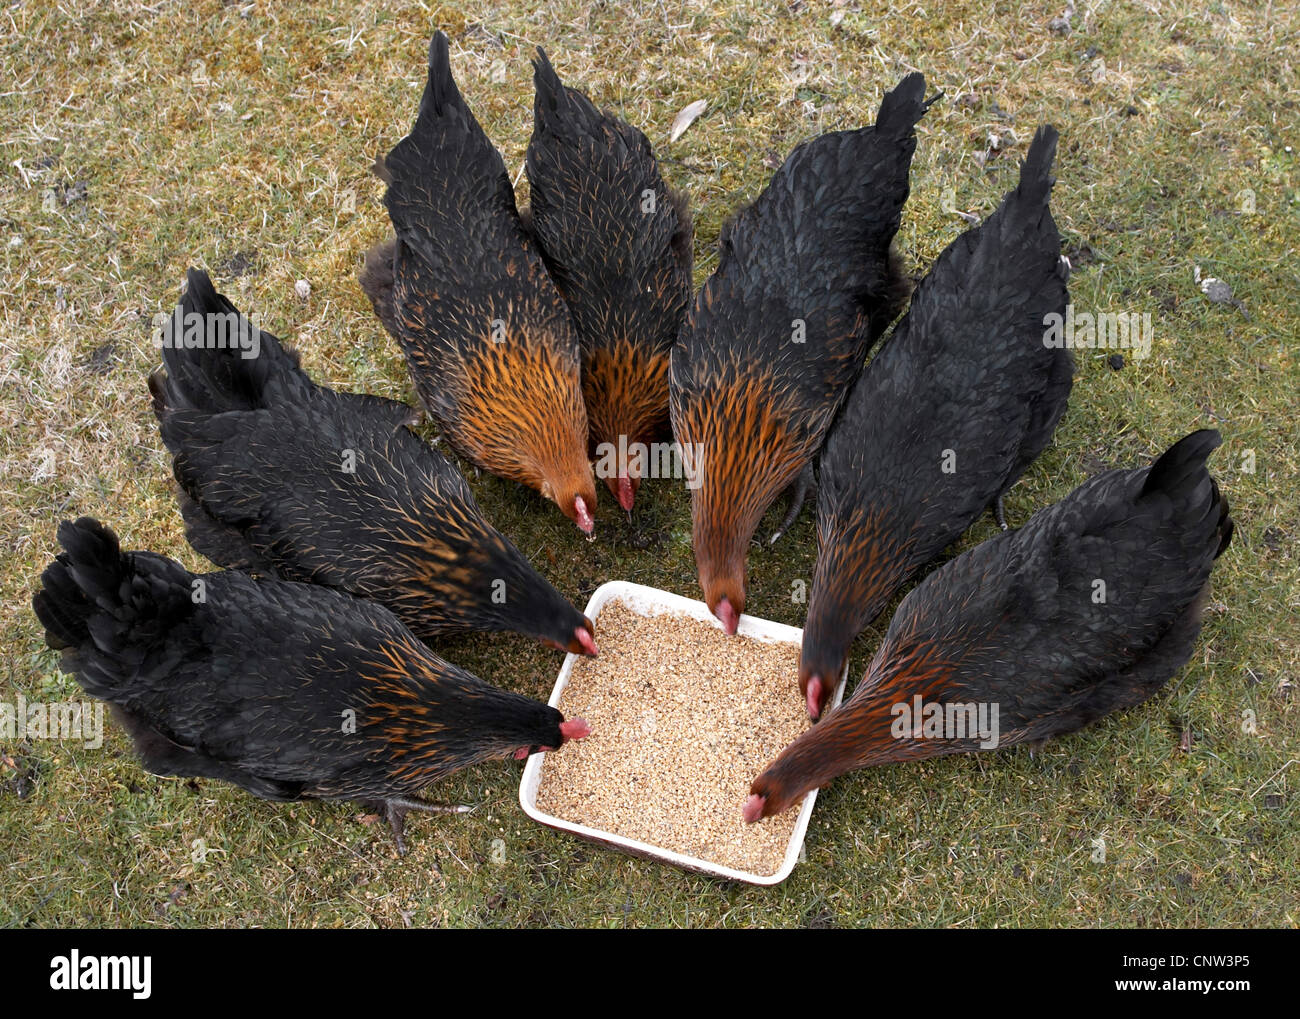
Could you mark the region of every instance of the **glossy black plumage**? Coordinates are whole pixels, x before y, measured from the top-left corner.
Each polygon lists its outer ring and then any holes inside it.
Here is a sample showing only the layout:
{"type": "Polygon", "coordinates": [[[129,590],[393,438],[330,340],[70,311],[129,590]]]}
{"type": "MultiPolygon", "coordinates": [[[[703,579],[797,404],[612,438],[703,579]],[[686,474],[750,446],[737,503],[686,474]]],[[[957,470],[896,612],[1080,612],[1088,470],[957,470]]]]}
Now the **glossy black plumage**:
{"type": "Polygon", "coordinates": [[[745,607],[745,561],[749,541],[765,509],[808,467],[870,346],[899,311],[907,289],[890,249],[909,190],[909,170],[916,143],[914,127],[926,109],[923,76],[911,73],[884,98],[875,126],[821,135],[796,147],[758,199],[724,228],[719,243],[719,265],[694,302],[671,356],[670,398],[674,435],[685,448],[698,450],[700,487],[692,492],[693,540],[705,601],[730,630],[745,607]]]}
{"type": "Polygon", "coordinates": [[[587,533],[592,533],[596,493],[588,456],[588,427],[580,380],[581,353],[567,309],[520,218],[505,165],[464,100],[451,73],[448,39],[439,31],[431,42],[427,82],[412,129],[375,168],[388,185],[384,198],[395,236],[369,252],[359,280],[382,322],[401,344],[421,401],[441,426],[450,444],[479,467],[530,486],[554,502],[587,533]]]}
{"type": "Polygon", "coordinates": [[[416,795],[439,778],[478,762],[561,745],[574,728],[555,708],[499,689],[436,657],[383,606],[314,585],[255,580],[239,570],[193,576],[175,561],[148,552],[121,553],[116,534],[93,519],[62,523],[57,536],[64,550],[44,573],[32,603],[51,647],[63,650],[63,665],[90,694],[111,703],[149,770],[158,774],[216,778],[270,800],[343,799],[383,803],[399,837],[403,810],[431,808],[416,795]]]}
{"type": "Polygon", "coordinates": [[[1201,614],[1214,561],[1229,545],[1234,527],[1227,503],[1204,465],[1221,440],[1218,432],[1202,429],[1177,442],[1148,468],[1111,470],[1090,479],[1058,503],[1037,513],[1023,528],[988,540],[932,573],[903,600],[878,651],[852,697],[788,747],[754,783],[745,816],[751,820],[787,809],[806,792],[845,772],[866,766],[983,749],[977,737],[928,737],[910,727],[901,735],[893,732],[897,708],[920,696],[927,705],[997,704],[1000,747],[1048,739],[1149,699],[1191,657],[1201,626],[1201,614]]]}
{"type": "Polygon", "coordinates": [[[258,329],[258,357],[245,358],[238,347],[184,346],[175,341],[178,325],[201,317],[208,341],[216,340],[220,322],[239,322],[234,335],[246,336],[252,326],[199,270],[190,270],[187,290],[164,338],[164,367],[149,380],[162,437],[171,454],[189,542],[218,565],[333,587],[386,604],[421,638],[463,630],[512,630],[575,652],[591,649],[591,624],[486,520],[457,469],[406,427],[417,415],[407,405],[371,396],[343,393],[315,384],[271,333],[258,329]]]}
{"type": "Polygon", "coordinates": [[[914,572],[936,556],[1008,490],[1049,441],[1066,407],[1072,383],[1073,359],[1068,349],[1045,346],[1048,315],[1064,315],[1069,298],[1059,236],[1049,205],[1057,132],[1046,126],[1037,133],[1021,170],[1019,184],[984,223],[963,233],[940,255],[913,295],[909,311],[853,387],[820,459],[818,503],[819,554],[804,632],[799,684],[813,714],[819,714],[843,669],[849,647],[914,572]]]}
{"type": "MultiPolygon", "coordinates": [[[[583,351],[583,387],[593,451],[599,456],[601,444],[651,443],[668,432],[668,358],[692,294],[692,229],[686,198],[665,185],[652,147],[642,132],[611,113],[599,111],[582,92],[564,85],[540,47],[535,67],[534,128],[526,156],[531,199],[529,223],[552,278],[567,304],[583,351]]],[[[630,511],[641,476],[635,464],[622,464],[604,479],[623,508],[630,511]]]]}

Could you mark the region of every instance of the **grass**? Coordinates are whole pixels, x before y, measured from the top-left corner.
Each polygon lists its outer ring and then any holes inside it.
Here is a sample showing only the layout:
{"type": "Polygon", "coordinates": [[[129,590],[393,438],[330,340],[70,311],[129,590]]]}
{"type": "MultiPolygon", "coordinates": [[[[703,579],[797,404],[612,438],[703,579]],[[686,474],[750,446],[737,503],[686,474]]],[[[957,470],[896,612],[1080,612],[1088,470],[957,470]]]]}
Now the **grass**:
{"type": "MultiPolygon", "coordinates": [[[[399,139],[415,113],[431,29],[449,30],[459,84],[513,172],[520,171],[531,123],[531,47],[544,44],[562,77],[648,131],[672,183],[688,191],[696,214],[698,282],[712,269],[719,225],[800,139],[872,120],[882,92],[913,67],[946,95],[923,120],[900,247],[918,274],[966,224],[951,209],[985,216],[1010,186],[1036,124],[1051,120],[1062,133],[1054,207],[1074,268],[1072,298],[1079,309],[1152,313],[1152,355],[1112,371],[1103,353],[1080,352],[1072,404],[1052,446],[1007,499],[1014,524],[1102,467],[1142,463],[1197,426],[1219,427],[1226,441],[1211,463],[1233,505],[1238,536],[1215,572],[1212,604],[1195,657],[1153,702],[1030,754],[1006,752],[854,773],[824,792],[807,841],[807,862],[774,891],[724,884],[600,850],[534,826],[517,809],[518,764],[485,766],[447,782],[439,796],[484,805],[466,818],[411,820],[407,858],[350,804],[272,806],[226,786],[148,776],[114,726],[98,751],[70,742],[0,738],[0,922],[8,925],[255,926],[1295,926],[1300,915],[1297,700],[1300,648],[1295,336],[1300,335],[1297,13],[1281,3],[1082,3],[1067,35],[1048,30],[1062,4],[987,4],[725,3],[404,5],[362,0],[294,4],[112,1],[90,4],[8,4],[0,58],[0,701],[70,699],[80,691],[45,648],[28,603],[60,519],[88,512],[113,525],[128,544],[205,566],[185,545],[143,380],[155,360],[149,320],[172,307],[186,265],[209,266],[222,290],[303,351],[306,367],[322,382],[414,400],[400,353],[375,321],[355,281],[361,253],[387,229],[369,162],[399,139]],[[1194,269],[1228,281],[1243,308],[1209,302],[1194,282],[1194,269]],[[709,109],[675,144],[666,141],[675,112],[702,97],[709,109]]],[[[687,496],[680,486],[647,483],[631,525],[602,497],[594,545],[532,494],[488,476],[470,478],[482,506],[574,601],[607,579],[629,579],[695,595],[687,496]]],[[[816,542],[808,512],[785,541],[750,554],[752,611],[799,625],[793,582],[810,579],[816,542]]],[[[555,654],[507,637],[446,641],[438,650],[500,684],[544,699],[560,662],[555,654]]],[[[855,677],[880,638],[883,622],[854,646],[855,677]]],[[[994,533],[983,519],[957,549],[994,533]]]]}

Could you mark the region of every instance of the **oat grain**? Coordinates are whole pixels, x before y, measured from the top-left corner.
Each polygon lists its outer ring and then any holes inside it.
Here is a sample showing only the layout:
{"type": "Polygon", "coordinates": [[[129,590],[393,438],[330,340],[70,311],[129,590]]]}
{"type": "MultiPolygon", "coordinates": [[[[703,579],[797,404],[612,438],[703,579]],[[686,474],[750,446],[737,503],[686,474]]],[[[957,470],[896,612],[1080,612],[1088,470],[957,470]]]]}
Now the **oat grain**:
{"type": "Polygon", "coordinates": [[[617,600],[603,606],[598,622],[601,652],[597,659],[581,658],[575,664],[558,706],[569,717],[583,716],[592,727],[592,736],[546,757],[537,794],[537,807],[553,816],[730,867],[769,876],[780,869],[799,813],[791,810],[753,825],[744,824],[741,811],[753,777],[809,725],[795,685],[799,646],[727,635],[711,624],[678,614],[642,615],[617,600]]]}

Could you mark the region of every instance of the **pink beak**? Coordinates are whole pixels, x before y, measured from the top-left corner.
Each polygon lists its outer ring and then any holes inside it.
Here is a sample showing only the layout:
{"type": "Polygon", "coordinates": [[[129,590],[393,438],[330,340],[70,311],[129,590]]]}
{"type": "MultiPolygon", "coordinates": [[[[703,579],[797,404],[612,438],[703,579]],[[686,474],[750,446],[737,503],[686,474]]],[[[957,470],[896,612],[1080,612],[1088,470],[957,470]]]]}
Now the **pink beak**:
{"type": "Polygon", "coordinates": [[[635,498],[635,493],[632,484],[631,479],[625,475],[620,475],[618,479],[618,489],[617,496],[620,507],[630,513],[633,507],[635,498]]]}
{"type": "Polygon", "coordinates": [[[575,628],[574,632],[575,638],[579,643],[587,655],[594,657],[598,656],[598,650],[592,635],[585,627],[580,626],[575,628]]]}
{"type": "Polygon", "coordinates": [[[582,531],[586,534],[591,535],[594,529],[594,520],[586,505],[585,501],[580,495],[574,498],[574,508],[577,524],[582,531]]]}
{"type": "Polygon", "coordinates": [[[762,818],[766,799],[765,797],[758,794],[751,794],[748,798],[743,809],[743,815],[746,823],[754,823],[762,818]]]}
{"type": "Polygon", "coordinates": [[[738,628],[739,615],[726,597],[720,600],[715,611],[717,618],[722,622],[725,632],[729,635],[735,635],[738,628]]]}
{"type": "Polygon", "coordinates": [[[823,687],[823,682],[820,676],[814,675],[809,679],[806,689],[806,701],[808,713],[811,719],[818,720],[821,710],[820,706],[823,687]]]}
{"type": "MultiPolygon", "coordinates": [[[[587,722],[580,717],[560,723],[560,729],[563,741],[582,739],[590,735],[591,729],[587,722]]],[[[528,748],[522,747],[514,751],[513,756],[514,760],[522,760],[528,757],[530,753],[528,748]]],[[[542,746],[538,748],[539,752],[553,751],[555,748],[548,746],[542,746]]]]}

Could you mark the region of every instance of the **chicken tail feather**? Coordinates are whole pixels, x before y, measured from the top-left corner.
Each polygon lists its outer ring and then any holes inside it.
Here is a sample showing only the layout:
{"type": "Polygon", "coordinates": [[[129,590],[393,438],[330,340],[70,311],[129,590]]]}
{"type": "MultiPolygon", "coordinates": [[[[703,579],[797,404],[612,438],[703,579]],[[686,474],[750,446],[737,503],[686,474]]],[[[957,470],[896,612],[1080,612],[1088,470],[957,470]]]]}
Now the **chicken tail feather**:
{"type": "Polygon", "coordinates": [[[1172,497],[1182,494],[1189,488],[1199,484],[1204,475],[1205,463],[1210,453],[1222,443],[1220,432],[1212,429],[1202,429],[1188,435],[1176,443],[1157,459],[1148,472],[1142,491],[1144,497],[1156,492],[1161,492],[1172,497]]]}
{"type": "Polygon", "coordinates": [[[64,521],[56,534],[64,550],[41,576],[41,587],[33,597],[33,610],[46,631],[47,646],[64,652],[63,667],[76,675],[89,694],[111,700],[134,672],[149,648],[168,632],[177,619],[193,610],[190,576],[179,564],[148,554],[123,555],[115,532],[91,517],[82,517],[74,522],[64,521]]]}
{"type": "Polygon", "coordinates": [[[266,385],[274,378],[306,381],[295,352],[285,349],[274,335],[260,329],[215,289],[207,273],[193,267],[187,271],[187,289],[162,333],[162,365],[149,379],[155,413],[161,422],[171,410],[202,410],[211,413],[256,409],[263,406],[266,385]]]}
{"type": "Polygon", "coordinates": [[[943,93],[938,93],[929,99],[925,99],[925,78],[920,72],[912,72],[903,78],[893,90],[884,95],[875,124],[875,131],[883,137],[901,139],[909,135],[930,106],[940,98],[943,93]]]}
{"type": "Polygon", "coordinates": [[[1057,149],[1058,133],[1052,125],[1042,125],[1036,131],[1027,156],[1021,167],[1017,196],[1021,202],[1031,207],[1045,205],[1055,180],[1050,174],[1057,149]]]}
{"type": "Polygon", "coordinates": [[[1217,484],[1206,468],[1206,461],[1210,453],[1222,444],[1221,434],[1215,429],[1201,429],[1181,439],[1157,459],[1148,472],[1141,493],[1141,498],[1163,497],[1176,505],[1194,506],[1203,505],[1205,509],[1203,520],[1213,517],[1214,533],[1219,537],[1213,557],[1218,557],[1229,546],[1235,527],[1228,502],[1221,494],[1217,484]]]}
{"type": "Polygon", "coordinates": [[[422,110],[427,103],[436,115],[441,116],[450,108],[464,106],[462,97],[451,73],[449,46],[449,40],[445,33],[438,31],[431,41],[428,64],[429,70],[428,83],[422,104],[422,110]]]}

